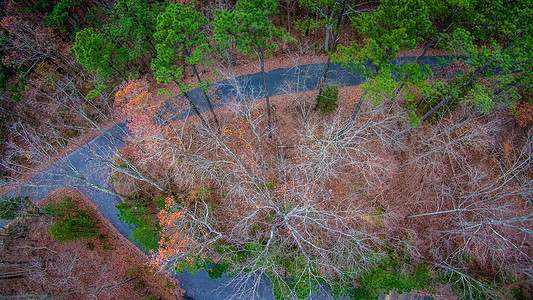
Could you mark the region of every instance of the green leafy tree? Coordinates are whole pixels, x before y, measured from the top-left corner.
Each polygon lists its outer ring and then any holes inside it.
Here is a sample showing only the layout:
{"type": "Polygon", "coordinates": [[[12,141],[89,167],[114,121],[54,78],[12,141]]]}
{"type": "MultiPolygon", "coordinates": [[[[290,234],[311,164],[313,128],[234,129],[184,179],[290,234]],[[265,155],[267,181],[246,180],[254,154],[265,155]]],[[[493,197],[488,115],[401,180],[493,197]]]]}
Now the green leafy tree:
{"type": "MultiPolygon", "coordinates": [[[[443,1],[436,1],[428,0],[426,2],[429,14],[435,25],[440,23],[439,29],[435,32],[430,40],[426,44],[421,54],[417,58],[416,63],[419,64],[426,55],[427,51],[438,42],[442,35],[452,24],[457,15],[461,15],[461,13],[467,11],[465,8],[470,7],[473,1],[454,0],[449,2],[443,1]]],[[[413,101],[413,93],[411,93],[413,86],[415,89],[420,86],[421,82],[415,80],[421,76],[416,76],[422,74],[423,74],[425,70],[419,70],[423,72],[417,72],[413,73],[412,67],[411,70],[405,73],[410,73],[413,75],[410,79],[408,76],[402,76],[406,80],[402,80],[400,86],[395,91],[392,97],[394,99],[407,84],[409,91],[407,95],[408,97],[407,101],[409,105],[411,124],[418,124],[418,121],[415,115],[416,106],[413,101]]]]}
{"type": "Polygon", "coordinates": [[[124,81],[141,73],[146,72],[150,69],[151,60],[156,52],[153,37],[155,30],[155,21],[157,14],[164,8],[163,4],[157,3],[149,3],[145,0],[120,0],[111,8],[106,8],[101,12],[102,16],[93,21],[98,28],[86,28],[76,33],[75,44],[72,51],[76,54],[77,61],[83,65],[88,71],[97,75],[90,97],[94,97],[118,82],[124,81]]]}
{"type": "MultiPolygon", "coordinates": [[[[74,35],[77,31],[87,26],[87,16],[91,9],[87,5],[86,1],[78,0],[60,0],[58,1],[48,1],[53,3],[53,9],[43,17],[43,24],[48,27],[57,29],[61,32],[60,36],[65,42],[70,43],[75,36],[74,35]]],[[[47,9],[43,9],[40,11],[47,11],[47,9]]]]}
{"type": "Polygon", "coordinates": [[[271,113],[269,93],[264,70],[264,57],[270,53],[268,52],[277,48],[276,44],[272,43],[271,39],[275,37],[282,37],[286,39],[290,39],[288,35],[281,29],[276,28],[270,20],[270,16],[277,12],[278,0],[243,0],[238,2],[234,10],[230,11],[224,10],[217,10],[216,17],[213,23],[217,40],[233,40],[239,50],[243,53],[259,58],[266,96],[266,100],[268,124],[269,136],[271,136],[272,127],[271,124],[271,113]]]}
{"type": "Polygon", "coordinates": [[[104,34],[99,32],[92,28],[86,28],[76,34],[75,44],[73,50],[76,55],[77,61],[90,71],[105,79],[111,79],[118,76],[124,80],[125,78],[124,65],[124,51],[119,51],[115,45],[110,42],[104,34]]]}
{"type": "MultiPolygon", "coordinates": [[[[209,48],[208,39],[205,33],[208,20],[199,13],[192,5],[188,6],[181,4],[171,4],[157,18],[157,31],[154,36],[156,40],[158,52],[158,56],[154,64],[156,68],[156,78],[160,78],[164,81],[163,77],[168,76],[162,74],[173,64],[178,64],[180,60],[184,60],[185,64],[191,67],[203,93],[205,100],[218,128],[219,128],[219,123],[213,108],[212,102],[207,92],[207,86],[200,77],[196,66],[202,64],[206,65],[211,64],[206,55],[209,48]]],[[[175,68],[173,76],[175,81],[180,79],[183,75],[183,69],[175,68]]],[[[179,86],[183,93],[188,88],[183,84],[179,86]]]]}
{"type": "Polygon", "coordinates": [[[410,116],[416,121],[411,123],[411,127],[399,133],[393,140],[393,144],[403,135],[410,132],[418,124],[431,117],[436,113],[443,113],[448,109],[455,106],[459,100],[471,104],[475,109],[471,114],[458,122],[462,123],[478,112],[488,113],[496,106],[504,106],[512,108],[514,103],[521,98],[520,90],[525,91],[524,87],[531,87],[532,55],[533,11],[528,1],[519,1],[511,2],[497,0],[488,5],[483,1],[470,1],[465,7],[465,12],[462,18],[463,22],[462,26],[443,36],[447,41],[447,48],[457,55],[456,59],[465,65],[463,73],[453,77],[448,83],[439,82],[427,93],[425,98],[419,101],[426,105],[422,112],[422,117],[410,116]],[[483,85],[478,82],[479,76],[485,76],[486,80],[483,85]]]}
{"type": "Polygon", "coordinates": [[[152,57],[155,57],[156,51],[153,36],[156,31],[156,19],[158,14],[163,10],[164,6],[159,3],[150,3],[146,0],[121,0],[116,2],[114,9],[111,14],[111,22],[104,27],[106,31],[113,41],[123,47],[128,48],[127,54],[131,61],[140,61],[149,68],[152,57]]]}
{"type": "Polygon", "coordinates": [[[532,63],[530,58],[533,54],[532,49],[533,41],[532,34],[533,10],[527,1],[516,1],[511,3],[506,1],[493,1],[489,7],[480,1],[471,8],[477,12],[470,14],[472,24],[466,24],[465,28],[458,28],[446,36],[449,49],[461,55],[458,59],[467,65],[471,71],[460,77],[459,85],[455,80],[454,85],[450,86],[440,102],[425,113],[419,120],[423,121],[452,101],[462,98],[473,105],[477,111],[488,113],[496,104],[511,107],[514,101],[519,97],[518,88],[525,85],[531,85],[531,77],[532,63]],[[477,82],[477,78],[483,75],[487,75],[487,83],[483,85],[477,82]],[[517,75],[512,73],[517,71],[521,72],[517,75]],[[491,76],[497,74],[493,71],[499,72],[498,76],[491,76]]]}
{"type": "Polygon", "coordinates": [[[402,49],[413,49],[422,38],[429,30],[431,23],[429,19],[428,8],[422,0],[384,0],[374,13],[359,13],[355,19],[353,25],[356,30],[365,36],[365,45],[361,47],[354,41],[350,47],[341,47],[342,59],[343,64],[368,78],[368,82],[363,86],[364,91],[351,117],[353,122],[369,90],[381,90],[387,97],[391,96],[396,84],[392,79],[393,71],[406,74],[402,69],[414,67],[408,64],[400,66],[394,66],[391,61],[402,49]],[[376,89],[377,85],[381,89],[376,89]]]}
{"type": "MultiPolygon", "coordinates": [[[[195,112],[206,127],[210,127],[201,114],[193,100],[190,97],[187,92],[189,86],[182,81],[184,77],[184,66],[179,59],[174,48],[176,45],[176,41],[172,36],[176,32],[166,33],[167,40],[165,37],[165,29],[158,26],[157,31],[154,36],[156,44],[157,57],[152,60],[151,66],[154,71],[154,76],[158,82],[167,84],[172,81],[176,83],[181,92],[185,97],[195,112]]],[[[164,14],[160,14],[157,18],[159,24],[164,24],[166,17],[164,14]]]]}
{"type": "Polygon", "coordinates": [[[51,13],[46,15],[43,21],[44,24],[49,27],[62,28],[65,26],[65,21],[66,23],[69,16],[70,9],[73,4],[72,0],[60,0],[54,8],[51,13]]]}
{"type": "MultiPolygon", "coordinates": [[[[6,42],[9,38],[5,32],[1,32],[0,35],[0,91],[5,97],[10,99],[16,102],[20,102],[20,95],[24,88],[24,83],[27,76],[24,75],[20,76],[19,75],[27,73],[27,67],[23,65],[18,67],[13,65],[6,62],[7,60],[8,54],[3,51],[2,52],[2,48],[8,48],[7,42],[6,42]],[[17,80],[12,80],[17,77],[17,80]]],[[[2,106],[2,110],[8,107],[6,106],[2,106]]]]}

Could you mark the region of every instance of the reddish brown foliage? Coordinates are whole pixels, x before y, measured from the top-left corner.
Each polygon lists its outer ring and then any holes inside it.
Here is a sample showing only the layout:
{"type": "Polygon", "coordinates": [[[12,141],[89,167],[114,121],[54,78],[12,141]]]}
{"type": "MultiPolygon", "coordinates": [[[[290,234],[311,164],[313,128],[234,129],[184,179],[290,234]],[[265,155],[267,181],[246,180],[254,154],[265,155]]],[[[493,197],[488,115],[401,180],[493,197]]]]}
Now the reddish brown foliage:
{"type": "Polygon", "coordinates": [[[518,122],[521,127],[525,127],[533,123],[533,105],[529,103],[525,102],[519,104],[517,110],[516,114],[516,118],[518,122]]]}

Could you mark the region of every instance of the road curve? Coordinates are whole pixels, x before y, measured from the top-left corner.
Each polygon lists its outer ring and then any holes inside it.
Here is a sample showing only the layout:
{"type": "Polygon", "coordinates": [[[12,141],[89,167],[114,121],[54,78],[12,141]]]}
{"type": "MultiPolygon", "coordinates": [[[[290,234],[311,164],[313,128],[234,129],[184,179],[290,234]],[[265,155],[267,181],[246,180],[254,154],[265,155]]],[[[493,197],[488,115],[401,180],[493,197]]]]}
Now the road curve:
{"type": "MultiPolygon", "coordinates": [[[[118,218],[118,211],[115,206],[121,201],[116,196],[104,191],[104,189],[112,189],[110,178],[111,169],[103,160],[113,157],[114,153],[123,146],[127,132],[125,124],[117,124],[108,130],[39,173],[30,178],[22,187],[8,192],[6,196],[28,196],[35,202],[43,198],[56,188],[63,187],[76,187],[86,194],[105,218],[123,235],[131,240],[131,228],[118,218]]],[[[295,67],[277,69],[266,72],[266,78],[270,96],[286,94],[287,90],[282,88],[288,84],[299,91],[315,90],[319,79],[324,69],[324,64],[312,64],[295,67]]],[[[227,299],[235,295],[232,285],[227,285],[231,279],[224,275],[221,279],[210,279],[205,271],[200,271],[192,275],[186,272],[182,274],[176,274],[177,279],[189,298],[199,300],[204,299],[208,300],[227,299]]],[[[250,100],[264,98],[265,94],[261,72],[237,77],[233,80],[223,80],[214,84],[219,99],[223,99],[222,106],[234,100],[236,96],[235,81],[239,84],[243,90],[250,94],[250,100]]],[[[332,63],[328,75],[328,84],[333,84],[339,86],[354,86],[362,83],[365,78],[355,75],[338,63],[332,63]]],[[[207,111],[207,106],[199,89],[194,89],[187,93],[199,107],[200,111],[207,111]]],[[[263,280],[256,296],[261,299],[274,299],[272,292],[267,282],[263,280]]],[[[438,65],[438,57],[432,56],[424,59],[420,62],[433,68],[438,65]]],[[[402,57],[394,60],[394,64],[411,63],[415,62],[416,57],[402,57]]],[[[311,299],[327,299],[332,297],[324,294],[318,295],[314,294],[311,299]]],[[[0,225],[4,226],[9,222],[0,220],[0,225]]],[[[192,114],[189,110],[186,114],[192,114]]]]}

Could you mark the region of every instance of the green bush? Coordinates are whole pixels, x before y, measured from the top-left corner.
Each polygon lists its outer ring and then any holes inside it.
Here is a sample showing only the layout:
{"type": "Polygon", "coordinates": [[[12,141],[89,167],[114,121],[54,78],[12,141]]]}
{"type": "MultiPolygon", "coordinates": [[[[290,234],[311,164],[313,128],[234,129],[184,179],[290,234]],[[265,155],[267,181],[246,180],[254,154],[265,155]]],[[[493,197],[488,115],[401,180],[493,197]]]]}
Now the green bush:
{"type": "Polygon", "coordinates": [[[311,292],[317,292],[320,286],[325,283],[314,264],[308,264],[307,258],[301,255],[292,254],[285,257],[281,257],[279,262],[290,276],[283,282],[276,282],[273,284],[275,293],[281,293],[278,299],[282,298],[281,295],[287,295],[291,294],[296,296],[297,299],[305,299],[309,296],[311,292]]]}
{"type": "Polygon", "coordinates": [[[215,264],[210,268],[207,271],[210,278],[215,279],[221,278],[223,274],[227,273],[230,266],[227,262],[224,262],[222,261],[215,264]]]}
{"type": "Polygon", "coordinates": [[[140,291],[146,288],[146,283],[144,281],[140,281],[136,283],[135,283],[133,287],[133,291],[140,291]]]}
{"type": "Polygon", "coordinates": [[[133,241],[137,243],[147,250],[156,250],[159,246],[159,241],[161,237],[159,225],[151,219],[149,209],[140,205],[135,205],[129,202],[125,202],[115,205],[119,212],[118,216],[128,225],[136,225],[132,230],[132,235],[133,241]]]}
{"type": "Polygon", "coordinates": [[[138,225],[146,223],[146,219],[149,215],[149,212],[147,208],[139,205],[135,205],[129,202],[124,202],[117,205],[116,206],[119,212],[118,216],[128,225],[138,225]]]}
{"type": "Polygon", "coordinates": [[[159,246],[159,242],[161,238],[160,233],[158,226],[150,224],[145,224],[145,225],[137,227],[132,230],[132,236],[133,240],[139,244],[147,250],[157,250],[159,246]]]}
{"type": "Polygon", "coordinates": [[[156,201],[156,205],[159,211],[160,210],[161,210],[165,208],[166,202],[166,196],[162,195],[164,196],[162,196],[158,199],[156,201]]]}
{"type": "Polygon", "coordinates": [[[339,90],[337,86],[330,86],[332,87],[327,87],[322,89],[317,97],[316,102],[315,109],[319,110],[323,113],[329,113],[334,111],[337,107],[338,94],[339,90]]]}
{"type": "Polygon", "coordinates": [[[27,209],[31,203],[28,197],[7,197],[3,196],[0,200],[0,219],[5,220],[9,220],[14,219],[18,215],[20,211],[27,209]]]}
{"type": "MultiPolygon", "coordinates": [[[[178,273],[182,273],[187,270],[190,274],[193,274],[200,270],[209,270],[213,264],[212,260],[209,258],[205,258],[201,256],[197,255],[193,255],[188,257],[191,259],[182,259],[178,261],[174,264],[174,271],[178,273]]],[[[216,277],[216,269],[210,274],[216,277]]]]}
{"type": "Polygon", "coordinates": [[[413,290],[419,290],[423,289],[431,278],[432,277],[428,268],[425,264],[420,264],[410,272],[402,272],[401,270],[404,266],[402,262],[388,258],[382,261],[380,265],[369,271],[364,274],[361,283],[362,286],[371,291],[382,291],[386,294],[395,289],[398,293],[409,292],[413,290]]]}
{"type": "Polygon", "coordinates": [[[98,228],[94,219],[90,217],[87,210],[76,209],[69,196],[62,201],[55,204],[50,204],[44,208],[45,213],[54,218],[56,220],[49,230],[51,235],[56,239],[62,241],[69,241],[86,238],[92,238],[99,234],[98,228]]]}
{"type": "Polygon", "coordinates": [[[90,242],[86,244],[87,249],[91,251],[95,249],[95,247],[93,243],[90,242]]]}

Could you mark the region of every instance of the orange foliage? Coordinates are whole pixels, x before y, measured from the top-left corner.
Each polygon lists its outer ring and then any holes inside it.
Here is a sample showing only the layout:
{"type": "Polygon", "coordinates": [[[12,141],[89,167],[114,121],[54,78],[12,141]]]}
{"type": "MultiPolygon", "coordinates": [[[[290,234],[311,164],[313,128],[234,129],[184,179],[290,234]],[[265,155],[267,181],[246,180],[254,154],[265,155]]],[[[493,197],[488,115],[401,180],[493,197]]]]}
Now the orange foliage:
{"type": "Polygon", "coordinates": [[[151,93],[148,91],[147,82],[143,80],[133,80],[135,81],[130,81],[123,84],[121,89],[115,94],[115,104],[117,108],[117,111],[123,118],[130,119],[137,116],[144,115],[150,112],[154,114],[153,106],[151,106],[153,98],[151,93]]]}
{"type": "Polygon", "coordinates": [[[177,256],[187,251],[190,239],[187,234],[178,229],[176,231],[177,224],[184,218],[184,211],[182,210],[177,211],[175,207],[176,203],[173,196],[166,197],[165,208],[158,213],[159,223],[161,227],[161,238],[159,242],[159,247],[158,252],[153,254],[151,264],[154,268],[160,268],[165,265],[169,258],[177,256]]]}
{"type": "Polygon", "coordinates": [[[128,121],[127,127],[132,134],[133,138],[141,141],[157,132],[159,128],[154,121],[154,117],[159,108],[154,102],[152,95],[148,90],[148,85],[146,81],[142,80],[134,80],[123,84],[122,88],[115,94],[115,102],[117,113],[128,121]]]}
{"type": "MultiPolygon", "coordinates": [[[[227,138],[226,143],[232,147],[237,154],[239,154],[239,158],[246,167],[257,172],[259,165],[255,158],[254,154],[256,150],[254,145],[252,145],[253,140],[249,138],[253,136],[252,129],[252,124],[244,118],[234,117],[228,121],[227,125],[222,128],[222,132],[225,138],[227,138]]],[[[254,118],[254,112],[251,113],[251,118],[254,118]]]]}

